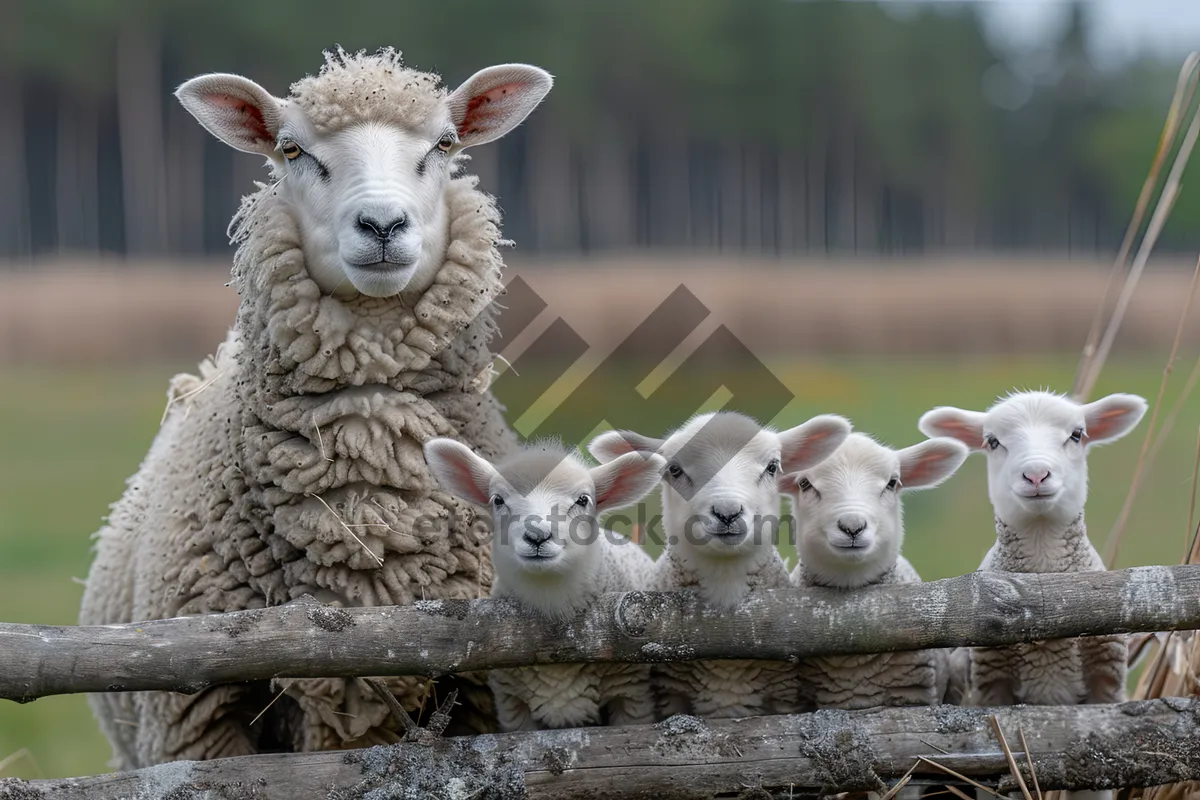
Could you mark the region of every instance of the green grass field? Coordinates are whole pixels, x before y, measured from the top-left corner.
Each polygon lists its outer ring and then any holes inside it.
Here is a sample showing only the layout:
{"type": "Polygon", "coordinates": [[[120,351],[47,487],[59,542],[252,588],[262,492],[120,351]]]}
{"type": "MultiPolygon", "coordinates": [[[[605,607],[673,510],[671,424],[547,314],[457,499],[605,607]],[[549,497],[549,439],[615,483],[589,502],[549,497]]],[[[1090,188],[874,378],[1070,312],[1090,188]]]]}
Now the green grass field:
{"type": "MultiPolygon", "coordinates": [[[[0,621],[74,625],[89,558],[90,537],[142,458],[158,425],[172,368],[148,366],[130,369],[52,371],[44,369],[0,370],[0,621]]],[[[915,422],[922,412],[940,403],[980,408],[1011,386],[1068,388],[1076,362],[1073,355],[1059,358],[886,362],[811,362],[774,365],[775,371],[798,397],[774,423],[790,426],[818,412],[839,412],[892,445],[907,445],[920,439],[915,422]]],[[[0,701],[0,776],[57,777],[104,772],[108,752],[82,696],[46,698],[23,706],[0,701]]],[[[927,580],[974,570],[993,538],[982,459],[975,455],[943,488],[906,497],[907,555],[927,580]]],[[[1190,402],[1135,503],[1119,566],[1178,563],[1184,551],[1200,403],[1190,402]]],[[[1091,459],[1090,531],[1098,546],[1106,538],[1124,498],[1149,418],[1128,439],[1095,451],[1091,459]]],[[[1134,391],[1154,401],[1161,376],[1161,363],[1156,359],[1110,363],[1096,392],[1134,391]]],[[[646,419],[643,432],[656,433],[679,419],[646,419]]],[[[1164,404],[1169,407],[1176,393],[1170,390],[1164,404]]],[[[698,409],[679,409],[680,418],[698,409]]]]}

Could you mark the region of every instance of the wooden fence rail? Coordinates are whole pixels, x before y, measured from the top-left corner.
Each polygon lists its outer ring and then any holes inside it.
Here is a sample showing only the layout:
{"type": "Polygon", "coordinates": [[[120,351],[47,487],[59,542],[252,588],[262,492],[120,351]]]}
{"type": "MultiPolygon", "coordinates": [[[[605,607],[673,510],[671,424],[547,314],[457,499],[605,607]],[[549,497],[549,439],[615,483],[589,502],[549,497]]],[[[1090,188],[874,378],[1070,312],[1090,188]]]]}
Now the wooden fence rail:
{"type": "MultiPolygon", "coordinates": [[[[1168,699],[1114,705],[994,708],[885,708],[704,722],[694,717],[676,716],[656,725],[565,730],[441,739],[428,744],[400,744],[353,751],[250,756],[201,762],[177,762],[126,773],[76,779],[28,781],[0,780],[0,800],[165,798],[195,800],[298,800],[370,798],[472,798],[491,800],[582,798],[650,798],[668,800],[720,797],[799,798],[821,790],[879,789],[925,758],[1008,791],[1014,788],[1008,765],[986,718],[994,713],[1028,783],[1032,784],[1018,734],[1024,734],[1041,790],[1147,786],[1200,777],[1200,699],[1168,699]]],[[[921,761],[917,775],[947,777],[921,761]]]]}
{"type": "Polygon", "coordinates": [[[411,606],[341,609],[303,602],[260,610],[98,627],[65,627],[0,624],[0,697],[22,702],[53,694],[147,690],[194,692],[215,684],[284,677],[428,675],[547,663],[684,661],[702,658],[788,659],[821,654],[877,652],[968,645],[998,645],[1093,634],[1200,629],[1200,565],[1138,568],[1083,574],[1017,574],[979,573],[921,584],[878,586],[850,593],[819,589],[772,590],[757,594],[735,611],[716,613],[688,593],[629,592],[602,596],[581,618],[558,625],[543,624],[507,601],[422,601],[411,606]]]}

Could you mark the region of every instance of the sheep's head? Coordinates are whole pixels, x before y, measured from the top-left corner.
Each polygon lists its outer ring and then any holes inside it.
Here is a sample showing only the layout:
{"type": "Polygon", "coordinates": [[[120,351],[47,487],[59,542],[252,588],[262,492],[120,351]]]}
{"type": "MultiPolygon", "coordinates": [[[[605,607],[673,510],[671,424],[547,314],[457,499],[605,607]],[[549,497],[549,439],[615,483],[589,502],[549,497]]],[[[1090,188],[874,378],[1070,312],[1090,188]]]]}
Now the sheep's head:
{"type": "Polygon", "coordinates": [[[600,548],[590,546],[602,534],[597,514],[636,503],[655,487],[664,463],[662,457],[633,453],[590,470],[577,455],[554,445],[531,446],[516,453],[494,466],[451,438],[431,439],[424,447],[426,461],[444,489],[475,505],[489,507],[493,517],[493,564],[506,583],[552,582],[583,575],[595,567],[600,548]]]}
{"type": "Polygon", "coordinates": [[[757,422],[737,412],[715,412],[695,417],[664,441],[628,431],[609,431],[590,442],[589,449],[599,461],[609,461],[636,452],[661,454],[666,460],[662,497],[668,548],[677,548],[687,555],[715,558],[760,557],[774,549],[780,520],[777,476],[809,468],[831,454],[850,433],[850,423],[842,417],[831,415],[818,416],[801,425],[782,432],[761,428],[757,422]]]}
{"type": "Polygon", "coordinates": [[[396,51],[353,55],[340,51],[329,54],[320,74],[295,83],[288,98],[277,98],[248,78],[229,74],[207,74],[187,81],[175,92],[181,103],[210,133],[238,150],[266,156],[277,180],[276,191],[291,205],[300,228],[307,271],[325,294],[389,297],[404,291],[417,294],[426,290],[445,259],[449,224],[444,196],[455,155],[467,148],[497,139],[518,125],[544,98],[552,86],[551,75],[535,67],[513,63],[483,69],[448,94],[435,75],[404,68],[396,51]]]}
{"type": "Polygon", "coordinates": [[[1083,511],[1087,497],[1087,452],[1090,447],[1120,439],[1135,427],[1147,409],[1147,401],[1136,395],[1116,394],[1082,405],[1066,397],[1045,391],[1018,392],[998,401],[986,413],[949,407],[935,408],[922,416],[917,427],[928,436],[948,436],[987,454],[989,496],[997,516],[1010,525],[1023,526],[1040,523],[1065,526],[1083,511]]]}
{"type": "Polygon", "coordinates": [[[934,487],[950,477],[963,463],[970,452],[965,445],[951,438],[934,438],[900,450],[890,449],[864,434],[854,433],[828,458],[804,472],[780,476],[779,490],[793,497],[800,559],[809,575],[821,584],[848,588],[868,585],[893,568],[901,551],[904,533],[900,492],[934,487]]]}

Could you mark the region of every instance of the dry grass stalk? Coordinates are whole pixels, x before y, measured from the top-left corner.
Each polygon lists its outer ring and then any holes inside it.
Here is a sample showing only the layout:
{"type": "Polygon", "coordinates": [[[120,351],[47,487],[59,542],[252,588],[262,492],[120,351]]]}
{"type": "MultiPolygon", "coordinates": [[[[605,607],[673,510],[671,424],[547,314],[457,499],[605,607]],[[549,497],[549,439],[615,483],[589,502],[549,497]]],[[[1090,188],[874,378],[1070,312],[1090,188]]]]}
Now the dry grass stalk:
{"type": "Polygon", "coordinates": [[[1101,337],[1101,319],[1116,280],[1123,272],[1132,244],[1149,204],[1150,195],[1168,155],[1174,148],[1185,112],[1190,109],[1200,78],[1200,53],[1191,53],[1184,62],[1152,166],[1138,199],[1134,214],[1112,271],[1083,351],[1072,396],[1077,400],[1084,401],[1094,388],[1142,271],[1178,194],[1182,173],[1190,156],[1200,122],[1200,108],[1193,112],[1192,122],[1177,153],[1139,250],[1106,328],[1101,337]]]}
{"type": "MultiPolygon", "coordinates": [[[[979,790],[1002,800],[1007,800],[1007,798],[996,791],[976,781],[961,774],[954,770],[926,757],[919,757],[918,761],[934,768],[957,779],[962,782],[970,785],[979,790]]],[[[947,786],[947,788],[953,791],[952,787],[947,786]]]]}
{"type": "Polygon", "coordinates": [[[312,493],[308,495],[316,499],[332,514],[342,527],[381,568],[384,563],[382,559],[371,550],[354,532],[351,528],[321,496],[312,493]]]}
{"type": "MultiPolygon", "coordinates": [[[[1010,771],[1017,783],[1025,800],[1034,800],[1026,784],[998,721],[994,715],[989,715],[988,720],[1004,754],[1008,763],[1010,771]]],[[[1028,759],[1027,749],[1025,753],[1028,759]]]]}
{"type": "Polygon", "coordinates": [[[36,776],[41,777],[43,773],[38,763],[31,752],[28,748],[21,748],[0,760],[0,776],[15,763],[22,759],[27,760],[32,766],[36,776]]]}
{"type": "MultiPolygon", "coordinates": [[[[1181,313],[1175,338],[1166,364],[1163,370],[1163,375],[1132,478],[1130,487],[1120,512],[1106,543],[1106,551],[1104,559],[1109,568],[1113,568],[1132,506],[1139,490],[1144,472],[1148,464],[1147,458],[1158,415],[1188,319],[1197,286],[1200,281],[1200,259],[1198,259],[1184,307],[1181,313]]],[[[1200,110],[1198,110],[1194,128],[1200,131],[1200,110]]]]}
{"type": "Polygon", "coordinates": [[[1097,306],[1090,331],[1083,349],[1072,396],[1081,400],[1090,393],[1090,387],[1084,387],[1084,377],[1091,373],[1090,364],[1096,353],[1102,330],[1104,311],[1108,306],[1111,293],[1119,276],[1123,273],[1136,236],[1141,227],[1153,191],[1166,158],[1177,135],[1183,108],[1189,106],[1200,74],[1195,68],[1200,58],[1200,54],[1192,53],[1185,61],[1177,81],[1177,86],[1148,176],[1144,182],[1135,206],[1135,210],[1114,263],[1101,301],[1097,306]]]}

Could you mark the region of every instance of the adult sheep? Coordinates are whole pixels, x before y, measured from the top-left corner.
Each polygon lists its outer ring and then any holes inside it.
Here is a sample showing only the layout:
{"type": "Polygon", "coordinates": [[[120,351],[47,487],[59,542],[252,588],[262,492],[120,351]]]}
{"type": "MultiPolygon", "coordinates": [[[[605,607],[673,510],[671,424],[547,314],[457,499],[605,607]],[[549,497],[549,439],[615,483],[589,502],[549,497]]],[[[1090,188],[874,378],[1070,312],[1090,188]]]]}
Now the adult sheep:
{"type": "MultiPolygon", "coordinates": [[[[295,82],[284,100],[239,75],[209,74],[185,82],[175,95],[203,127],[229,146],[267,157],[272,180],[245,198],[230,227],[238,244],[232,278],[241,299],[235,325],[215,356],[170,383],[168,414],[147,456],[100,532],[82,603],[81,624],[104,624],[266,607],[310,595],[327,604],[369,606],[487,595],[492,581],[490,555],[471,510],[437,485],[424,462],[422,444],[435,437],[454,437],[491,460],[507,455],[517,444],[486,384],[490,375],[491,301],[501,292],[500,213],[472,176],[457,175],[461,150],[499,138],[517,125],[547,96],[552,76],[526,64],[483,69],[452,92],[442,87],[438,76],[404,67],[399,53],[389,48],[373,54],[330,52],[318,74],[295,82]],[[433,517],[442,525],[416,524],[433,517]]],[[[282,682],[285,696],[262,713],[273,697],[267,683],[218,686],[191,696],[166,693],[106,694],[90,699],[120,770],[176,759],[205,759],[273,750],[313,751],[396,740],[387,706],[359,681],[330,679],[282,682]]],[[[467,677],[453,718],[462,730],[487,730],[496,724],[485,680],[467,677]]],[[[428,687],[420,677],[386,681],[406,708],[416,709],[428,687]]]]}

